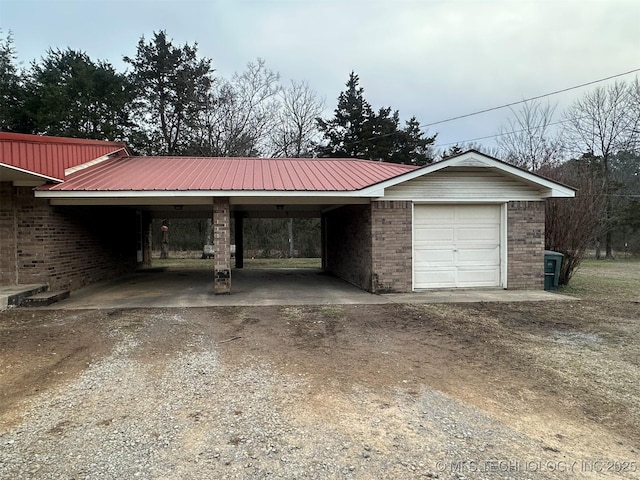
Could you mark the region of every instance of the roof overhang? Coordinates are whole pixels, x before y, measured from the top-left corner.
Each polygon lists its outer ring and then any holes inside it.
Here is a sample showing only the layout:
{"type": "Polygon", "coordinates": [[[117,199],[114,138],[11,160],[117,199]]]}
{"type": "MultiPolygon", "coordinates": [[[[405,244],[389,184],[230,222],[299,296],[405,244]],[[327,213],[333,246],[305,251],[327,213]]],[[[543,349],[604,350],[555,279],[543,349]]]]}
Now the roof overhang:
{"type": "Polygon", "coordinates": [[[369,189],[366,195],[359,191],[284,191],[280,190],[260,191],[239,190],[211,191],[191,191],[187,190],[171,191],[68,191],[34,190],[35,197],[50,199],[52,204],[56,205],[109,204],[132,204],[140,205],[147,204],[174,203],[178,200],[188,203],[195,204],[212,203],[212,199],[216,197],[226,197],[232,199],[232,203],[241,199],[242,202],[278,202],[285,201],[299,203],[343,203],[348,199],[366,199],[378,197],[381,191],[369,189]]]}
{"type": "Polygon", "coordinates": [[[61,183],[62,180],[34,172],[14,166],[3,163],[0,163],[0,181],[12,182],[13,186],[21,186],[36,187],[49,182],[61,183]]]}

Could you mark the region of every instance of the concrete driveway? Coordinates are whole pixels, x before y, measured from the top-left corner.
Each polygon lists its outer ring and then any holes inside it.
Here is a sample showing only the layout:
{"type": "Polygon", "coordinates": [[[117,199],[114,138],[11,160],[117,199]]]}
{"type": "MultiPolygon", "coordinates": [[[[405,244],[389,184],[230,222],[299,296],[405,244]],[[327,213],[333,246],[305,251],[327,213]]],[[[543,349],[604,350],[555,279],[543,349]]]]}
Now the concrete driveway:
{"type": "Polygon", "coordinates": [[[219,296],[213,294],[213,275],[210,269],[170,269],[150,269],[110,282],[106,282],[72,292],[71,298],[44,308],[53,309],[87,309],[165,307],[248,306],[289,305],[359,304],[474,302],[566,300],[572,297],[541,291],[508,291],[500,289],[453,291],[430,291],[421,293],[377,295],[366,292],[318,269],[245,269],[232,271],[232,294],[219,296]]]}

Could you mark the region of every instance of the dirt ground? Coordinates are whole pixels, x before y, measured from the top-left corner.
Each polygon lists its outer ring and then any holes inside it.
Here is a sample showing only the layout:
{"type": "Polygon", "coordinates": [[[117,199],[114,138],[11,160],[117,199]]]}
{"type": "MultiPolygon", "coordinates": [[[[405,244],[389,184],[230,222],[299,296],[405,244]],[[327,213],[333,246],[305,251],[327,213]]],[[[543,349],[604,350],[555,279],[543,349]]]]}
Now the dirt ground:
{"type": "MultiPolygon", "coordinates": [[[[393,407],[401,390],[408,400],[417,399],[429,388],[476,409],[538,444],[541,457],[558,461],[578,460],[583,469],[575,478],[606,473],[613,477],[632,478],[640,477],[640,298],[627,291],[619,298],[590,299],[585,294],[580,301],[419,305],[361,305],[298,307],[240,307],[184,309],[143,309],[100,311],[45,311],[18,309],[0,313],[0,449],[3,435],[19,427],[34,404],[58,391],[111,354],[121,333],[136,336],[135,360],[149,367],[147,375],[164,375],[163,358],[194,349],[194,339],[205,339],[214,345],[222,363],[239,367],[264,366],[289,378],[303,378],[308,386],[307,393],[291,401],[299,421],[312,425],[331,425],[338,430],[366,436],[357,392],[370,392],[381,410],[393,407]],[[593,461],[603,461],[597,474],[588,472],[593,461]]],[[[433,465],[426,475],[447,478],[445,468],[433,465]]],[[[382,440],[368,439],[373,448],[387,449],[382,440]]],[[[576,282],[583,293],[592,287],[586,282],[576,282]]],[[[517,459],[518,448],[516,444],[508,454],[517,459]]],[[[50,434],[63,434],[62,425],[50,434]]]]}

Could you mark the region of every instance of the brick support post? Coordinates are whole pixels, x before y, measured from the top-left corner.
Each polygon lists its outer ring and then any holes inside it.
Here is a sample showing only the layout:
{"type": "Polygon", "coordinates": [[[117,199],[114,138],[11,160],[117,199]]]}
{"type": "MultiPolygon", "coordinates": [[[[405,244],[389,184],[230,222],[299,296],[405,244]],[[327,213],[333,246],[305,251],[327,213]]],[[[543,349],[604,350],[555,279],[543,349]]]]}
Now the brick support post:
{"type": "Polygon", "coordinates": [[[375,293],[406,292],[411,292],[412,288],[412,206],[410,201],[373,201],[371,207],[372,264],[371,291],[375,293]]]}
{"type": "Polygon", "coordinates": [[[214,294],[229,294],[231,289],[231,261],[230,242],[231,238],[230,231],[230,214],[229,199],[225,197],[215,197],[213,203],[213,224],[214,258],[214,294]]]}
{"type": "Polygon", "coordinates": [[[508,276],[507,289],[542,289],[544,282],[544,249],[545,227],[545,201],[513,201],[508,203],[507,217],[508,223],[507,229],[508,235],[508,276]]]}

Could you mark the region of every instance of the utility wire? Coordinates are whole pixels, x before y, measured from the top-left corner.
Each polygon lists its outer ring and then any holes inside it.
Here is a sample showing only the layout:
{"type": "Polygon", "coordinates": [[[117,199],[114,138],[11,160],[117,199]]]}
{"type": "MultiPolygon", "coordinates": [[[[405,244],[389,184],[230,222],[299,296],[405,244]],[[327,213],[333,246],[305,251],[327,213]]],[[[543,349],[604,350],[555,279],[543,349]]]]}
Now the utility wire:
{"type": "Polygon", "coordinates": [[[607,77],[559,90],[518,101],[490,108],[470,113],[423,125],[420,127],[427,127],[449,122],[456,120],[473,116],[505,108],[535,100],[558,94],[608,80],[640,71],[640,67],[632,70],[607,77]]]}
{"type": "MultiPolygon", "coordinates": [[[[491,138],[495,138],[508,135],[528,132],[532,131],[531,132],[545,128],[573,121],[573,119],[566,119],[531,128],[526,128],[518,130],[512,131],[508,131],[470,139],[455,142],[451,142],[442,144],[436,144],[432,147],[443,147],[452,145],[463,144],[479,140],[482,140],[491,138]]],[[[578,119],[586,118],[587,117],[582,117],[578,119]]]]}
{"type": "MultiPolygon", "coordinates": [[[[458,116],[424,125],[419,125],[421,130],[427,127],[477,115],[484,113],[501,109],[564,92],[601,82],[640,71],[640,67],[632,70],[589,82],[559,90],[545,94],[491,108],[471,113],[458,116]]],[[[435,147],[439,147],[453,145],[496,137],[514,133],[521,133],[525,130],[514,132],[508,132],[490,135],[462,141],[452,142],[444,144],[432,145],[435,147]]],[[[350,146],[364,142],[395,135],[395,132],[391,133],[373,136],[369,138],[356,140],[346,143],[350,146]]],[[[551,123],[547,126],[552,126],[557,124],[566,122],[567,120],[551,123]]]]}

